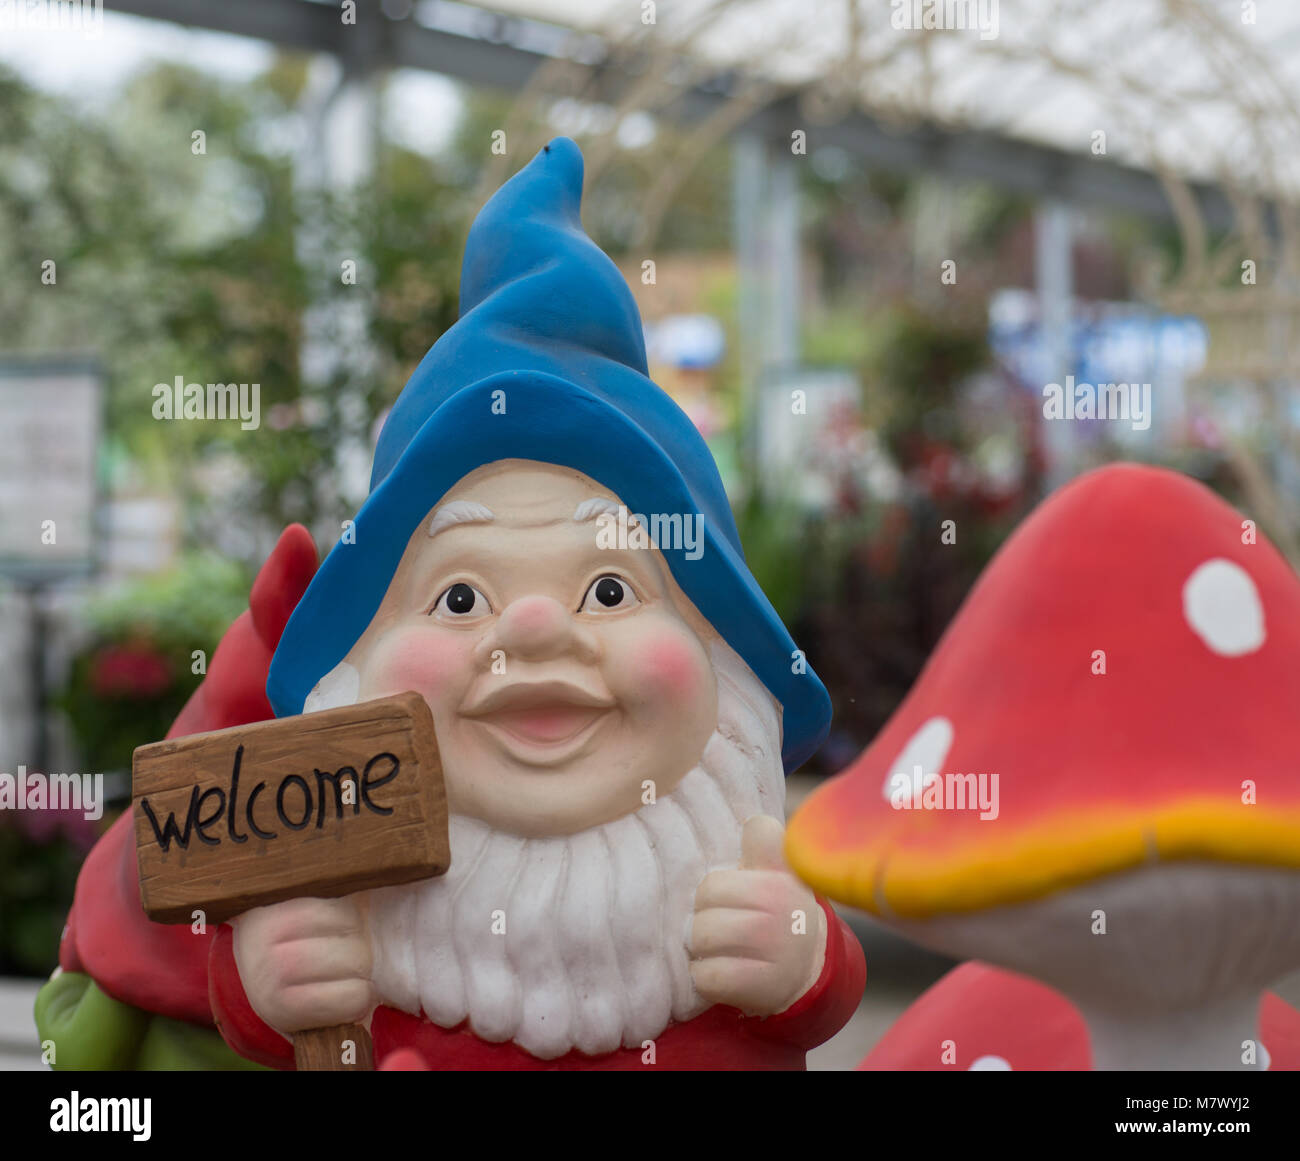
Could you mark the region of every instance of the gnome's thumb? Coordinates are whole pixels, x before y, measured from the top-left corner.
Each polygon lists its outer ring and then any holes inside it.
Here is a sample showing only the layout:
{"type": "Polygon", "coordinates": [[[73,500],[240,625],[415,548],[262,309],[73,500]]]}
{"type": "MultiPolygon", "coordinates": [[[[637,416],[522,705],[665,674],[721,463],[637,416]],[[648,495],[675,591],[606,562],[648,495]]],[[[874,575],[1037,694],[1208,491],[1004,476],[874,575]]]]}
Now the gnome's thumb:
{"type": "Polygon", "coordinates": [[[741,856],[740,865],[742,869],[785,870],[786,866],[783,852],[784,842],[784,827],[775,819],[766,815],[756,815],[747,820],[743,828],[741,839],[741,856]]]}

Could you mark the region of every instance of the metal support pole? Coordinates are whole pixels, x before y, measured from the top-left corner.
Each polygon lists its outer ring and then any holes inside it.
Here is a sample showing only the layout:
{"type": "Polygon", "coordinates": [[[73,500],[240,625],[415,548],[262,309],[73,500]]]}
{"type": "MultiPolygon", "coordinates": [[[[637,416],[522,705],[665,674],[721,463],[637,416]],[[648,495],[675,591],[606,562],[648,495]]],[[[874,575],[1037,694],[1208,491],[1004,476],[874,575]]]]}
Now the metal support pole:
{"type": "Polygon", "coordinates": [[[762,140],[754,134],[745,133],[739,136],[733,147],[733,221],[738,274],[738,360],[740,379],[739,417],[739,452],[741,484],[747,496],[757,484],[757,422],[760,380],[764,364],[764,328],[762,238],[762,205],[764,192],[765,152],[762,140]]]}
{"type": "Polygon", "coordinates": [[[780,369],[792,369],[799,361],[800,288],[799,203],[798,176],[795,159],[787,152],[774,148],[769,156],[769,186],[766,257],[767,323],[765,331],[768,340],[766,359],[769,366],[780,369]]]}
{"type": "MultiPolygon", "coordinates": [[[[1048,202],[1039,205],[1035,218],[1035,263],[1041,333],[1045,352],[1043,384],[1035,384],[1039,389],[1054,381],[1065,389],[1067,376],[1072,373],[1071,304],[1073,287],[1071,247],[1072,235],[1070,212],[1062,203],[1048,202]]],[[[1074,476],[1075,447],[1070,426],[1066,421],[1044,421],[1043,426],[1048,461],[1046,474],[1049,491],[1074,476]]]]}
{"type": "Polygon", "coordinates": [[[31,689],[31,733],[30,770],[44,774],[49,773],[48,682],[45,648],[48,619],[43,602],[44,587],[37,581],[24,588],[29,610],[30,639],[29,644],[29,678],[31,689]]]}
{"type": "MultiPolygon", "coordinates": [[[[310,138],[296,160],[298,186],[304,191],[346,195],[362,187],[375,171],[378,137],[380,74],[358,58],[341,63],[322,55],[314,60],[304,107],[310,138]]],[[[304,313],[301,364],[304,383],[318,390],[340,372],[356,383],[375,374],[376,356],[368,340],[369,314],[373,307],[373,291],[365,283],[370,272],[360,269],[350,293],[309,305],[304,313]]],[[[370,461],[369,416],[363,399],[354,391],[345,390],[332,399],[342,421],[342,433],[334,452],[334,481],[346,505],[361,503],[367,491],[370,461]]],[[[341,262],[347,258],[360,263],[361,239],[342,236],[327,222],[308,216],[298,231],[297,248],[305,263],[329,270],[332,277],[341,277],[341,262]]]]}
{"type": "Polygon", "coordinates": [[[733,205],[738,271],[741,388],[742,474],[746,495],[758,483],[757,460],[759,389],[767,374],[798,366],[801,296],[800,212],[797,161],[779,148],[769,149],[758,136],[742,133],[733,148],[733,205]]]}

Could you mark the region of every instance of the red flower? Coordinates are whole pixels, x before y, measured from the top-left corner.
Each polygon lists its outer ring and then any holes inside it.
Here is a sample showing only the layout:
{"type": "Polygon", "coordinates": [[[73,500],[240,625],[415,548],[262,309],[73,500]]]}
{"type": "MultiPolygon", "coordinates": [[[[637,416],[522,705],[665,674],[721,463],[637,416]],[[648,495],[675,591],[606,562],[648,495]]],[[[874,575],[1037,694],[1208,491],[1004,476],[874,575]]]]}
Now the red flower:
{"type": "Polygon", "coordinates": [[[92,660],[91,683],[96,695],[104,697],[151,698],[164,692],[172,685],[173,675],[168,659],[151,646],[140,642],[108,646],[98,652],[92,660]]]}

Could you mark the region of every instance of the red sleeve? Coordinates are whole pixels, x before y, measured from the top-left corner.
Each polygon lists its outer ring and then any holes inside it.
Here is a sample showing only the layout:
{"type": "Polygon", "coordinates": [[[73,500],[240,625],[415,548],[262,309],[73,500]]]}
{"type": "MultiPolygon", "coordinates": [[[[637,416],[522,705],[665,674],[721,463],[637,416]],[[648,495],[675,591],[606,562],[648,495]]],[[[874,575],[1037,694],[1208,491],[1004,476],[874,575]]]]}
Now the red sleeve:
{"type": "Polygon", "coordinates": [[[251,1007],[240,979],[233,951],[233,930],[229,924],[222,924],[211,946],[208,967],[208,986],[211,1011],[217,1027],[226,1043],[238,1054],[257,1063],[283,1070],[295,1070],[294,1053],[292,1043],[260,1019],[251,1007]]]}
{"type": "Polygon", "coordinates": [[[773,1016],[746,1018],[745,1023],[751,1034],[779,1040],[810,1050],[830,1039],[847,1023],[859,1004],[865,987],[866,967],[862,948],[854,934],[825,901],[819,898],[818,902],[825,914],[827,929],[825,959],[821,973],[815,984],[789,1008],[773,1016]]]}

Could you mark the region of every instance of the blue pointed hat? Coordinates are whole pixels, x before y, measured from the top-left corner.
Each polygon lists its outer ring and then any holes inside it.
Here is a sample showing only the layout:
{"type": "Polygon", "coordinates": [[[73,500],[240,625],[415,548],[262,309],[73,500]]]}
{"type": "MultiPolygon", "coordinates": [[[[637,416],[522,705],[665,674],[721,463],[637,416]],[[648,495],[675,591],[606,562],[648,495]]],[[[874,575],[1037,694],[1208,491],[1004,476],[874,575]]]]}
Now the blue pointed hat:
{"type": "Polygon", "coordinates": [[[271,665],[267,693],[277,716],[299,714],[313,685],[345,657],[379,607],[412,533],[439,499],[467,474],[497,460],[517,457],[580,470],[618,496],[630,512],[703,515],[703,551],[692,561],[682,546],[659,545],[678,585],[782,705],[784,766],[791,771],[818,748],[830,724],[829,697],[749,571],[717,467],[702,437],[682,410],[648,378],[641,321],[629,288],[613,262],[588,238],[579,223],[584,161],[576,143],[558,137],[500,189],[479,214],[467,240],[460,290],[460,319],[430,349],[398,398],[377,442],[369,496],[355,518],[355,544],[340,543],[330,552],[287,625],[271,665]]]}

